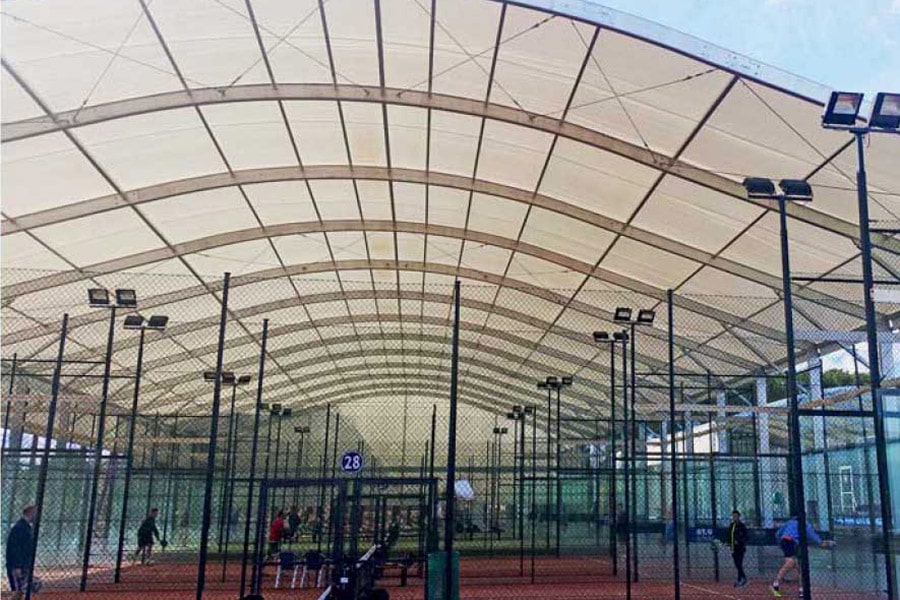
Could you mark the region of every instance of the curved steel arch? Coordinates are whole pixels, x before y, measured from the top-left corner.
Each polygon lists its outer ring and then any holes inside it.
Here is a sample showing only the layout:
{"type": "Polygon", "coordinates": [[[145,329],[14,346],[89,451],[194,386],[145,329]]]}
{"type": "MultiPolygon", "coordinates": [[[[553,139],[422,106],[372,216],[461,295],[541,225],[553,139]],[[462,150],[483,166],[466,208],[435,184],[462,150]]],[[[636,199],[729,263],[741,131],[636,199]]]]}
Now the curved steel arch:
{"type": "MultiPolygon", "coordinates": [[[[272,339],[314,329],[356,325],[372,323],[405,323],[441,326],[449,329],[452,323],[440,317],[396,314],[361,313],[346,317],[342,316],[328,317],[278,326],[269,328],[268,338],[272,339]]],[[[143,371],[151,375],[153,370],[180,363],[188,357],[215,354],[217,344],[210,344],[184,353],[170,354],[162,358],[144,362],[143,371]]],[[[462,320],[460,329],[478,332],[524,348],[533,348],[534,342],[475,322],[462,320]]],[[[594,347],[589,332],[580,332],[556,326],[554,333],[584,347],[594,347]]],[[[248,335],[227,340],[228,349],[232,351],[242,346],[254,344],[256,339],[248,335]]],[[[665,361],[638,354],[638,362],[656,369],[664,369],[668,366],[665,361]]],[[[506,309],[497,313],[527,324],[533,324],[525,314],[506,309]]],[[[166,332],[168,337],[197,331],[196,327],[184,328],[177,325],[166,332]]],[[[70,356],[69,360],[83,360],[101,349],[95,348],[70,356]]],[[[460,303],[464,306],[484,310],[490,306],[487,302],[470,301],[460,303]]],[[[137,346],[138,341],[133,338],[117,345],[116,350],[120,351],[137,346]]],[[[371,290],[358,290],[367,294],[356,294],[356,298],[368,297],[391,298],[389,294],[373,294],[371,290]]],[[[153,344],[165,341],[167,337],[159,337],[145,343],[145,348],[150,348],[153,344]]],[[[449,297],[433,298],[433,301],[450,305],[449,297]]],[[[203,327],[217,326],[217,321],[203,321],[203,327]]],[[[321,296],[332,296],[332,294],[323,294],[306,305],[322,300],[321,296]]],[[[404,296],[393,291],[395,297],[404,296]]],[[[411,293],[406,297],[415,297],[411,293]]],[[[423,303],[430,300],[423,298],[423,303]]],[[[272,355],[278,356],[275,350],[272,355]]]]}
{"type": "MultiPolygon", "coordinates": [[[[344,394],[307,405],[294,407],[294,415],[301,414],[305,411],[320,409],[330,403],[333,407],[373,398],[373,390],[375,398],[387,398],[391,397],[383,390],[391,388],[371,390],[364,385],[356,387],[344,394]]],[[[467,397],[461,393],[459,399],[460,403],[478,408],[486,412],[504,417],[509,411],[509,407],[494,404],[489,397],[484,397],[479,394],[467,397]]],[[[449,397],[449,389],[445,390],[432,386],[422,386],[415,388],[416,395],[425,398],[432,398],[447,401],[449,397]]],[[[560,426],[571,431],[588,433],[592,432],[589,427],[574,421],[566,421],[560,426]]],[[[569,413],[563,405],[561,412],[567,416],[578,416],[574,413],[569,413]]],[[[540,406],[541,400],[546,401],[545,395],[534,403],[524,403],[540,406]]],[[[538,420],[537,429],[546,429],[538,420]]]]}
{"type": "MultiPolygon", "coordinates": [[[[13,233],[98,214],[128,205],[136,206],[176,196],[227,187],[270,182],[345,179],[404,182],[439,186],[492,195],[527,205],[533,205],[645,244],[683,258],[706,265],[777,291],[783,287],[780,278],[760,270],[635,226],[585,209],[555,198],[511,186],[464,176],[412,169],[341,165],[317,165],[304,167],[277,167],[218,173],[153,185],[126,192],[124,196],[112,194],[53,209],[16,217],[15,221],[5,220],[0,224],[2,234],[13,233]]],[[[797,296],[812,301],[826,300],[830,309],[861,310],[851,302],[795,284],[794,292],[797,296]]],[[[758,335],[774,336],[756,331],[758,335]]]]}
{"type": "MultiPolygon", "coordinates": [[[[360,341],[397,341],[422,342],[444,345],[448,345],[448,336],[422,333],[374,332],[367,334],[352,334],[333,336],[324,340],[328,345],[353,343],[360,341]]],[[[545,373],[555,372],[554,368],[545,365],[539,361],[495,347],[487,346],[493,356],[502,358],[512,364],[517,364],[522,368],[526,368],[545,373]]],[[[197,373],[191,372],[155,382],[152,386],[148,385],[144,388],[171,387],[197,381],[197,373]]],[[[303,351],[311,351],[309,342],[303,342],[282,348],[267,353],[274,358],[289,358],[303,351]]],[[[574,355],[570,355],[559,350],[545,347],[540,354],[575,365],[585,364],[585,359],[574,355]]],[[[534,345],[527,340],[507,334],[491,331],[487,335],[496,336],[520,348],[530,348],[534,345]]],[[[238,370],[244,367],[252,367],[259,359],[255,356],[248,356],[229,362],[229,369],[238,370]]],[[[308,366],[307,360],[320,359],[324,362],[333,362],[329,355],[322,354],[316,357],[308,357],[298,362],[283,364],[285,370],[308,366]]],[[[465,349],[480,350],[486,348],[482,344],[467,340],[460,340],[460,346],[465,349]]],[[[480,331],[478,324],[467,324],[474,331],[480,331]]],[[[594,369],[603,372],[603,368],[598,365],[594,369]]],[[[403,349],[397,348],[397,354],[401,353],[403,349]]]]}
{"type": "MultiPolygon", "coordinates": [[[[509,288],[569,308],[607,323],[613,323],[612,314],[604,310],[567,297],[547,289],[522,281],[467,267],[455,267],[445,264],[404,261],[359,259],[355,260],[329,261],[292,265],[284,269],[276,267],[233,277],[231,281],[232,288],[239,286],[287,276],[346,270],[374,269],[379,270],[396,270],[433,273],[463,278],[509,288]]],[[[751,371],[756,370],[760,365],[676,335],[676,344],[683,349],[751,371]]],[[[221,289],[221,282],[213,282],[204,286],[200,285],[141,300],[142,309],[148,309],[206,294],[221,289]]],[[[97,314],[72,320],[72,327],[104,319],[102,314],[97,314]]],[[[649,327],[644,334],[661,340],[667,338],[665,333],[649,327]]],[[[683,298],[676,296],[676,304],[680,307],[690,310],[683,298]]]]}
{"type": "MultiPolygon", "coordinates": [[[[738,182],[632,143],[553,117],[527,112],[520,109],[473,99],[421,91],[362,85],[329,84],[280,83],[243,85],[224,88],[202,88],[163,93],[94,106],[4,125],[3,142],[114,119],[160,111],[211,104],[248,101],[323,100],[347,102],[367,102],[443,110],[500,121],[541,131],[573,140],[613,153],[641,164],[670,174],[743,201],[747,201],[742,187],[738,182]]],[[[858,240],[858,227],[852,223],[796,203],[787,206],[790,216],[854,240],[858,240]]],[[[877,242],[900,247],[900,243],[883,236],[877,242]]],[[[766,202],[751,201],[767,210],[774,210],[766,202]]]]}
{"type": "MultiPolygon", "coordinates": [[[[433,382],[436,388],[445,391],[449,398],[449,374],[444,370],[447,380],[437,379],[430,373],[408,374],[403,377],[395,377],[390,374],[360,374],[351,376],[342,381],[330,381],[316,390],[325,396],[322,400],[317,400],[311,403],[302,403],[305,408],[312,408],[328,403],[331,396],[328,390],[338,388],[342,383],[350,385],[351,389],[357,384],[381,382],[384,387],[394,387],[402,389],[407,385],[417,385],[421,383],[433,382]]],[[[527,403],[521,398],[530,390],[530,397],[538,400],[546,398],[546,394],[538,392],[534,387],[533,382],[529,390],[517,388],[515,390],[499,391],[496,386],[484,385],[490,381],[486,376],[471,377],[472,381],[467,380],[463,388],[473,388],[493,402],[499,401],[494,408],[508,413],[513,405],[522,405],[527,403]],[[509,393],[511,391],[520,391],[522,396],[509,393]]],[[[565,407],[569,415],[576,415],[588,408],[587,405],[571,403],[572,395],[569,387],[563,396],[568,402],[565,407]]],[[[275,396],[269,395],[267,401],[290,405],[291,397],[283,395],[275,396]]],[[[253,401],[245,401],[234,406],[238,407],[252,406],[253,401]]],[[[461,388],[461,397],[466,395],[470,390],[461,388]]],[[[362,367],[351,369],[350,372],[361,371],[362,367]]],[[[436,367],[428,370],[438,371],[436,367]]]]}
{"type": "MultiPolygon", "coordinates": [[[[179,257],[228,245],[267,238],[309,233],[357,231],[362,232],[399,232],[432,235],[476,242],[530,255],[567,269],[653,298],[661,302],[666,301],[666,291],[641,281],[630,278],[605,268],[592,265],[560,253],[493,234],[478,232],[456,227],[411,222],[380,220],[335,220],[319,222],[288,223],[269,227],[258,227],[209,236],[158,250],[140,253],[53,275],[8,286],[3,290],[4,302],[10,302],[18,296],[84,280],[90,277],[134,268],[171,258],[179,257]]],[[[739,328],[746,323],[746,319],[708,305],[680,297],[678,304],[684,308],[694,304],[703,315],[739,328]]],[[[732,361],[751,369],[758,365],[733,356],[732,361]]],[[[863,310],[854,304],[854,310],[863,310]]]]}
{"type": "MultiPolygon", "coordinates": [[[[595,401],[598,399],[587,396],[582,392],[574,392],[575,387],[567,389],[563,396],[564,402],[561,407],[568,416],[577,417],[583,417],[587,414],[597,414],[597,410],[591,411],[592,405],[590,401],[594,401],[593,408],[608,407],[608,403],[601,405],[595,401]],[[572,402],[573,398],[579,402],[572,402]]],[[[503,398],[507,403],[496,406],[506,414],[512,405],[536,404],[546,399],[546,393],[536,391],[534,387],[529,389],[521,388],[515,388],[522,393],[524,398],[533,398],[534,402],[527,402],[520,397],[498,392],[493,388],[476,384],[477,389],[494,394],[493,398],[503,398]]],[[[346,380],[364,382],[382,379],[387,380],[395,380],[401,383],[406,382],[401,378],[391,378],[387,376],[376,376],[358,375],[346,380]]],[[[292,397],[287,395],[280,395],[273,397],[269,397],[269,401],[285,403],[292,397]]],[[[467,394],[471,381],[463,379],[465,383],[461,385],[461,398],[467,394]]],[[[336,381],[328,388],[338,388],[337,395],[343,394],[345,390],[339,388],[340,381],[336,381]]],[[[315,403],[309,406],[320,406],[328,402],[328,399],[315,403]]],[[[659,394],[660,402],[653,405],[654,407],[662,405],[663,394],[659,394]]],[[[427,376],[421,375],[414,378],[425,380],[427,376]]],[[[445,391],[449,394],[449,382],[445,391]]]]}

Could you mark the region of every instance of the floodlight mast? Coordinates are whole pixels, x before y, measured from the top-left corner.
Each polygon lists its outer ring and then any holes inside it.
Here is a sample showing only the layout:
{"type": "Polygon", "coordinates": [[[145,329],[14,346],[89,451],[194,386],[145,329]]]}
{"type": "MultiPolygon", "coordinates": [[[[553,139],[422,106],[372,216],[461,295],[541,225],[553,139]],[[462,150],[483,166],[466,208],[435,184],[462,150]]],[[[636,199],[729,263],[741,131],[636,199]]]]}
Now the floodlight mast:
{"type": "Polygon", "coordinates": [[[863,98],[863,93],[832,92],[822,119],[822,127],[829,129],[840,129],[849,131],[855,138],[857,154],[857,192],[860,245],[864,291],[863,296],[866,323],[867,345],[874,427],[876,455],[882,524],[882,544],[885,554],[886,593],[890,600],[896,600],[895,559],[892,543],[893,520],[884,423],[884,411],[880,392],[881,382],[880,358],[878,348],[877,319],[874,303],[874,280],[872,266],[872,248],[869,218],[864,138],[869,133],[900,134],[900,93],[878,92],[868,123],[864,124],[857,123],[857,117],[863,98]],[[854,117],[850,123],[841,120],[841,102],[856,101],[854,117]]]}

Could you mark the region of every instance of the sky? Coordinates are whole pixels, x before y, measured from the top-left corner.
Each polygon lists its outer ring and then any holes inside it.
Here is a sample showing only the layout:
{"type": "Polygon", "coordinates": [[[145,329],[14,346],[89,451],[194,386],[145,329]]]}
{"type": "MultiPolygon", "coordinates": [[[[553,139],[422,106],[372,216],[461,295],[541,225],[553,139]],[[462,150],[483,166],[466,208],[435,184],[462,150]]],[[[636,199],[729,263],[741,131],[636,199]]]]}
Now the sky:
{"type": "Polygon", "coordinates": [[[596,0],[596,3],[654,21],[770,65],[828,86],[848,91],[861,91],[873,94],[877,91],[900,91],[900,0],[596,0]]]}

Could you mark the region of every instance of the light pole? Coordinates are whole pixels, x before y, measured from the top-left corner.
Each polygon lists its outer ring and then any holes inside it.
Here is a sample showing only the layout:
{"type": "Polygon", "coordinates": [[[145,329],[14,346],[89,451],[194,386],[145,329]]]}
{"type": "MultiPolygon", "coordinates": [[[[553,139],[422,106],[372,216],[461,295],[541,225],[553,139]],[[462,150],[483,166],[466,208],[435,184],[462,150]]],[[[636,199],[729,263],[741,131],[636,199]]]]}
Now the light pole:
{"type": "MultiPolygon", "coordinates": [[[[493,432],[496,438],[496,451],[495,472],[493,486],[495,491],[492,503],[492,529],[496,529],[496,534],[499,542],[500,537],[500,509],[502,505],[500,498],[501,491],[502,463],[502,437],[508,433],[508,428],[504,427],[494,427],[493,432]]],[[[492,534],[491,539],[494,539],[492,534]]]]}
{"type": "Polygon", "coordinates": [[[546,535],[545,546],[549,550],[550,542],[550,522],[549,518],[550,514],[550,461],[551,445],[550,434],[552,417],[550,376],[544,380],[537,383],[538,390],[547,390],[546,442],[545,469],[545,499],[544,514],[546,525],[546,535]]]}
{"type": "MultiPolygon", "coordinates": [[[[285,407],[279,403],[273,403],[269,408],[269,418],[266,451],[265,474],[267,480],[269,477],[269,469],[271,449],[272,427],[272,419],[277,417],[278,423],[276,437],[275,451],[273,473],[273,478],[278,479],[279,468],[278,464],[280,449],[282,422],[282,418],[292,416],[292,409],[285,407]]],[[[273,492],[270,504],[270,514],[274,512],[276,498],[273,492]]]]}
{"type": "MultiPolygon", "coordinates": [[[[506,413],[506,418],[513,421],[513,439],[514,443],[513,462],[513,503],[517,516],[520,500],[517,489],[518,479],[519,436],[519,422],[523,419],[522,407],[518,405],[513,405],[511,412],[506,413]]],[[[514,514],[512,530],[513,538],[516,539],[517,525],[517,518],[514,514]]]]}
{"type": "MultiPolygon", "coordinates": [[[[218,539],[218,549],[222,556],[222,570],[221,581],[225,580],[231,531],[234,526],[232,515],[233,504],[237,427],[235,416],[236,389],[240,386],[248,385],[253,378],[249,375],[236,376],[234,372],[228,371],[221,371],[221,384],[230,385],[232,390],[226,444],[223,486],[220,497],[224,499],[220,516],[218,539]]],[[[216,383],[216,371],[205,371],[202,376],[205,382],[216,383]]]]}
{"type": "MultiPolygon", "coordinates": [[[[636,511],[637,499],[637,469],[636,452],[637,430],[635,405],[637,396],[636,389],[636,326],[652,326],[655,319],[655,311],[651,309],[638,309],[636,318],[633,318],[634,310],[628,307],[617,307],[614,312],[613,321],[629,325],[630,343],[630,406],[629,410],[630,422],[630,447],[629,452],[633,465],[629,468],[630,482],[626,480],[626,485],[630,485],[631,491],[631,504],[628,508],[630,515],[629,521],[634,524],[637,519],[636,511]]],[[[632,544],[633,578],[636,583],[638,580],[638,552],[639,544],[632,544]]]]}
{"type": "Polygon", "coordinates": [[[595,331],[592,336],[595,343],[603,345],[609,345],[610,373],[610,438],[611,476],[609,505],[610,509],[610,527],[609,536],[613,575],[618,575],[618,560],[616,536],[618,514],[617,513],[617,439],[616,430],[617,426],[616,417],[616,371],[615,367],[616,359],[615,351],[616,345],[621,343],[624,350],[628,337],[624,331],[616,331],[610,336],[609,332],[603,331],[595,331]]]}
{"type": "Polygon", "coordinates": [[[896,598],[895,568],[891,537],[893,532],[891,496],[884,424],[884,409],[879,392],[881,379],[878,347],[877,318],[875,308],[871,234],[869,219],[867,181],[865,165],[864,138],[868,133],[900,133],[900,93],[878,93],[866,126],[857,123],[857,118],[863,99],[862,93],[833,92],[822,119],[823,127],[830,129],[842,129],[851,132],[855,138],[857,153],[857,196],[867,341],[871,393],[874,416],[874,428],[882,523],[882,538],[885,555],[887,593],[889,600],[896,598]]]}
{"type": "MultiPolygon", "coordinates": [[[[294,426],[294,432],[299,434],[300,437],[298,445],[298,451],[295,472],[296,477],[302,477],[301,471],[302,469],[303,453],[304,447],[305,435],[311,431],[310,426],[306,425],[302,426],[294,426]]],[[[296,505],[298,496],[299,490],[295,488],[294,497],[294,502],[296,505]]]]}
{"type": "Polygon", "coordinates": [[[117,551],[114,575],[114,582],[119,584],[124,550],[124,539],[132,475],[135,431],[142,370],[145,335],[146,330],[163,332],[169,320],[167,316],[155,315],[146,320],[138,314],[127,315],[122,326],[126,329],[139,331],[139,340],[135,376],[134,390],[130,415],[130,421],[128,433],[128,440],[126,466],[123,488],[123,501],[118,534],[117,551]]]}
{"type": "Polygon", "coordinates": [[[111,302],[109,291],[101,288],[93,288],[88,290],[89,307],[110,309],[110,316],[104,364],[104,372],[97,428],[97,437],[93,455],[94,460],[91,489],[88,507],[88,518],[83,549],[82,568],[80,583],[80,592],[86,591],[89,566],[92,545],[103,450],[106,420],[106,410],[108,399],[116,316],[117,308],[124,308],[133,309],[137,307],[137,297],[134,289],[115,289],[115,303],[111,302]]]}
{"type": "Polygon", "coordinates": [[[544,381],[538,382],[537,387],[548,391],[547,402],[547,446],[546,450],[547,470],[546,480],[547,522],[546,544],[549,550],[550,538],[550,494],[551,434],[552,410],[551,406],[552,400],[552,391],[556,390],[556,413],[555,436],[556,454],[555,459],[556,481],[556,556],[560,557],[561,515],[561,499],[560,456],[561,449],[560,434],[561,388],[572,386],[573,376],[547,376],[544,381]]]}
{"type": "Polygon", "coordinates": [[[789,254],[786,204],[793,201],[808,202],[812,200],[812,189],[806,181],[784,179],[779,182],[782,194],[776,193],[774,184],[770,179],[751,177],[744,180],[743,185],[747,192],[748,198],[754,200],[775,200],[778,205],[780,224],[780,236],[782,267],[782,285],[787,353],[787,390],[788,394],[790,438],[789,440],[792,488],[792,514],[796,515],[799,527],[799,547],[804,550],[799,556],[801,575],[802,596],[804,600],[810,600],[810,574],[807,550],[806,511],[803,483],[802,449],[796,377],[796,362],[793,321],[793,309],[789,254]]]}

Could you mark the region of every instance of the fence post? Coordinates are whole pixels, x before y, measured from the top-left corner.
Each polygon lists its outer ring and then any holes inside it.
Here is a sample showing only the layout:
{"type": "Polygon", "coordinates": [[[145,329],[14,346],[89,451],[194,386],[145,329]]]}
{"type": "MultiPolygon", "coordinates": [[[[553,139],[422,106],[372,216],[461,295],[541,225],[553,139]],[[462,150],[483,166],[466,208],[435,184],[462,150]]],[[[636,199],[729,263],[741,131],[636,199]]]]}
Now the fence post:
{"type": "Polygon", "coordinates": [[[675,600],[680,600],[680,569],[679,546],[679,524],[677,476],[677,462],[676,457],[677,449],[675,431],[676,420],[675,405],[675,368],[674,345],[674,299],[673,292],[670,288],[667,292],[668,359],[669,415],[670,445],[671,495],[672,515],[674,527],[673,552],[673,583],[675,600]]]}
{"type": "Polygon", "coordinates": [[[444,597],[448,600],[454,600],[453,555],[455,504],[456,448],[459,356],[460,291],[460,282],[456,279],[454,294],[454,321],[452,341],[452,352],[450,394],[450,407],[448,435],[447,473],[446,496],[445,532],[445,550],[446,554],[445,575],[445,593],[444,597]]]}
{"type": "Polygon", "coordinates": [[[225,272],[224,277],[222,294],[214,388],[213,403],[211,415],[209,447],[207,457],[207,468],[205,484],[198,571],[196,589],[196,600],[202,600],[205,583],[205,576],[211,520],[212,502],[215,468],[216,450],[220,407],[225,334],[228,312],[228,298],[230,279],[230,273],[225,272]]]}
{"type": "MultiPolygon", "coordinates": [[[[64,314],[62,321],[59,346],[52,383],[51,397],[48,411],[44,442],[36,494],[36,512],[34,516],[33,537],[30,560],[28,566],[26,600],[31,600],[35,566],[46,486],[49,466],[51,441],[53,437],[53,432],[59,394],[61,374],[68,324],[68,314],[64,314]]],[[[34,435],[32,446],[36,446],[38,436],[34,435]]]]}
{"type": "MultiPolygon", "coordinates": [[[[250,524],[252,513],[252,508],[257,458],[262,396],[265,367],[266,350],[268,334],[268,319],[264,319],[261,343],[259,364],[257,380],[258,380],[257,395],[255,404],[249,475],[247,505],[245,513],[245,525],[240,587],[240,597],[244,596],[246,585],[246,570],[249,546],[250,524]]],[[[252,592],[256,592],[255,584],[256,580],[256,560],[253,561],[252,592]]]]}
{"type": "Polygon", "coordinates": [[[104,365],[104,372],[99,413],[97,424],[97,439],[95,447],[90,497],[88,506],[87,525],[85,532],[80,590],[82,592],[86,591],[90,557],[92,546],[95,516],[103,451],[106,419],[106,409],[108,398],[110,375],[115,328],[116,308],[114,304],[110,309],[110,317],[104,365]]]}

